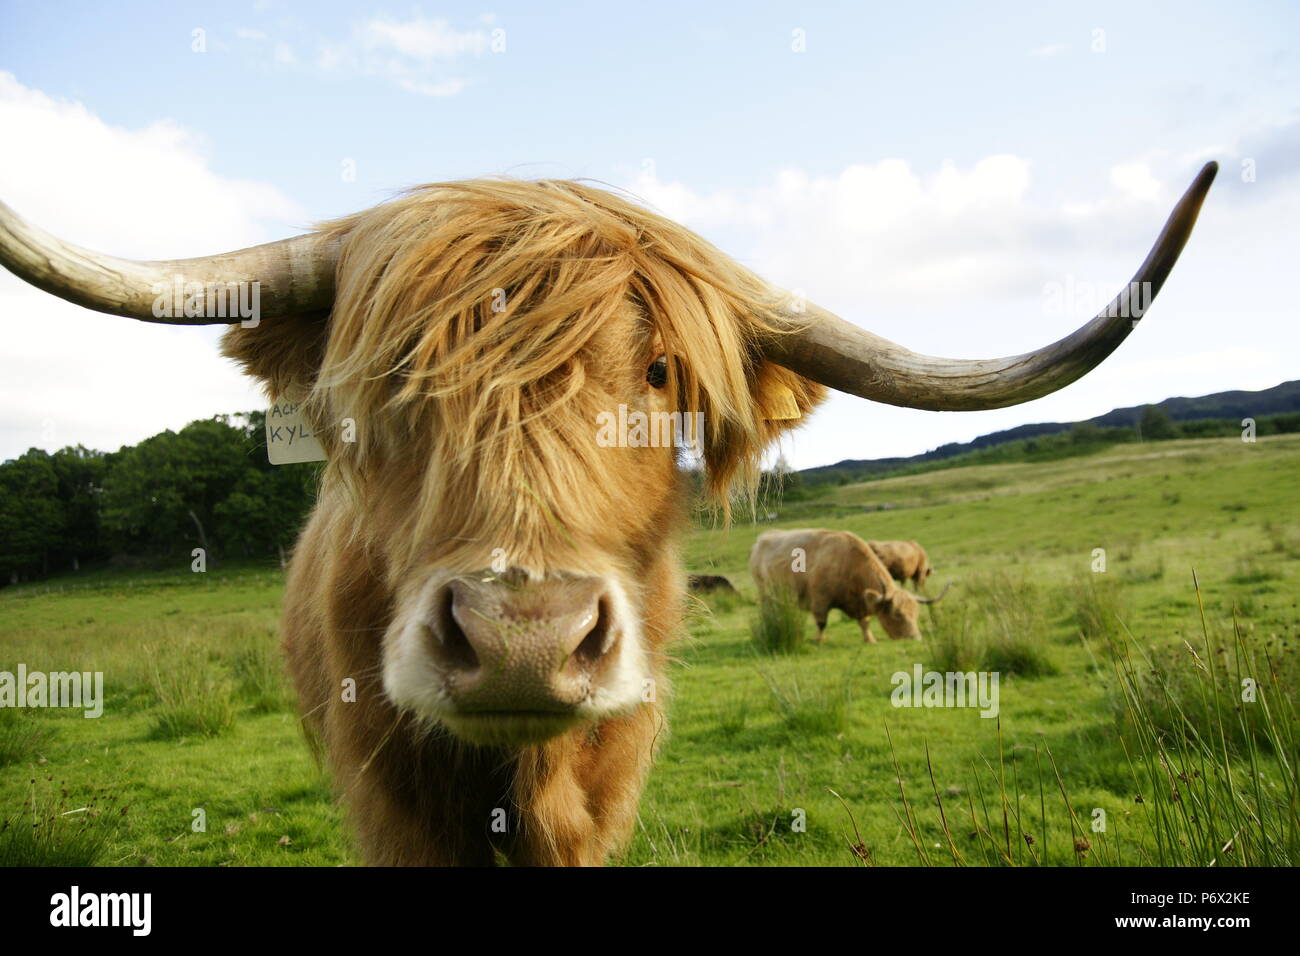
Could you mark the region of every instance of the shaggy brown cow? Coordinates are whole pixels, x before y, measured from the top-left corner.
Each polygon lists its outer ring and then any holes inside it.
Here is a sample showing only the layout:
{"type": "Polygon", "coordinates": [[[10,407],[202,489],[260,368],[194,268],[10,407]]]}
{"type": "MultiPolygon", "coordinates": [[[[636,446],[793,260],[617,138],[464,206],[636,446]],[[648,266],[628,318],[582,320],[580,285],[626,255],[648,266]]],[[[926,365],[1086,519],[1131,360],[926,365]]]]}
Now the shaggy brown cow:
{"type": "Polygon", "coordinates": [[[870,617],[877,616],[891,638],[922,640],[917,624],[919,603],[929,603],[940,599],[915,596],[895,584],[888,570],[864,540],[849,531],[821,529],[771,530],[760,535],[750,551],[750,571],[761,596],[784,591],[793,594],[800,607],[812,613],[817,629],[816,642],[822,643],[829,610],[837,609],[858,622],[865,642],[876,643],[869,629],[870,617]]]}
{"type": "Polygon", "coordinates": [[[919,591],[933,570],[924,549],[917,541],[878,541],[872,540],[867,542],[888,570],[892,578],[901,583],[911,580],[919,591]]]}
{"type": "MultiPolygon", "coordinates": [[[[202,259],[147,263],[116,259],[64,244],[0,206],[0,263],[30,282],[90,309],[171,324],[233,322],[214,302],[234,288],[255,290],[260,314],[227,332],[223,349],[277,396],[299,401],[329,456],[317,505],[295,548],[284,600],[284,642],[305,722],[318,734],[367,862],[383,864],[490,864],[498,853],[521,864],[598,864],[628,838],[654,748],[664,731],[665,646],[679,626],[684,583],[677,556],[685,509],[677,448],[646,437],[645,418],[699,413],[708,428],[699,438],[709,491],[725,507],[732,487],[752,488],[764,448],[823,400],[826,385],[878,401],[933,410],[992,409],[1036,398],[1073,381],[1103,360],[1133,328],[1133,285],[1089,325],[1038,352],[1002,360],[960,361],[919,356],[811,305],[793,302],[687,230],[617,195],[574,182],[493,180],[431,185],[294,239],[202,259]],[[180,284],[185,308],[159,308],[160,293],[180,284]]],[[[1215,170],[1207,166],[1183,198],[1135,280],[1158,291],[1184,244],[1215,170]]]]}

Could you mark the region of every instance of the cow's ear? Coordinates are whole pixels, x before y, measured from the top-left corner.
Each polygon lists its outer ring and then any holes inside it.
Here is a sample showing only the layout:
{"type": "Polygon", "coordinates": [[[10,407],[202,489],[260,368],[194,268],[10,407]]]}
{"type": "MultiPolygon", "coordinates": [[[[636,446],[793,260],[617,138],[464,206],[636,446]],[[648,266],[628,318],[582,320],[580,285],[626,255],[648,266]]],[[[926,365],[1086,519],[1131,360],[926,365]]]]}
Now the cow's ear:
{"type": "MultiPolygon", "coordinates": [[[[744,393],[731,392],[724,387],[702,389],[699,396],[706,425],[705,459],[708,493],[729,514],[728,497],[734,492],[756,492],[764,452],[783,432],[802,424],[827,394],[824,387],[770,362],[759,360],[745,370],[744,393]]],[[[683,408],[697,410],[687,394],[683,394],[683,408]]]]}
{"type": "Polygon", "coordinates": [[[757,367],[751,388],[756,416],[759,420],[765,447],[787,430],[796,428],[805,422],[808,416],[827,396],[827,388],[772,362],[762,361],[757,367]]]}
{"type": "Polygon", "coordinates": [[[328,331],[329,312],[317,312],[261,319],[256,325],[246,327],[242,324],[231,326],[222,338],[221,353],[237,362],[245,373],[261,380],[270,398],[274,401],[284,398],[301,401],[315,382],[324,355],[328,331]]]}
{"type": "Polygon", "coordinates": [[[867,608],[873,611],[882,605],[887,603],[886,595],[880,591],[869,588],[864,590],[864,596],[867,608]]]}

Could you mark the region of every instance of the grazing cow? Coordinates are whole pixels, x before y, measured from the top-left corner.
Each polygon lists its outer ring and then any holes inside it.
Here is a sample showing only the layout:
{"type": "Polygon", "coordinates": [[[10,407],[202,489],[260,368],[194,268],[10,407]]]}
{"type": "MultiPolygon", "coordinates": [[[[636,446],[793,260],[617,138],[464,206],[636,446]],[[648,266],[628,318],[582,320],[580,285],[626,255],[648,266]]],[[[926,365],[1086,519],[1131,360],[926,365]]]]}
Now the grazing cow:
{"type": "Polygon", "coordinates": [[[924,548],[916,541],[872,541],[867,542],[888,570],[892,578],[901,583],[911,580],[915,588],[919,591],[933,571],[924,548]]]}
{"type": "Polygon", "coordinates": [[[725,576],[717,575],[689,574],[688,579],[688,588],[690,592],[703,594],[712,593],[724,593],[737,594],[736,590],[730,581],[725,576]]]}
{"type": "Polygon", "coordinates": [[[871,617],[877,615],[890,638],[922,640],[917,624],[919,603],[930,603],[941,599],[915,596],[895,584],[888,570],[865,541],[848,531],[821,529],[767,531],[759,536],[750,552],[750,572],[762,597],[783,591],[793,594],[800,607],[812,613],[817,629],[816,642],[822,643],[830,609],[837,609],[858,622],[865,642],[876,643],[868,625],[871,617]]]}
{"type": "MultiPolygon", "coordinates": [[[[677,560],[688,488],[674,443],[648,438],[645,420],[687,416],[708,426],[697,438],[708,490],[725,513],[732,489],[753,491],[764,449],[823,400],[827,386],[878,401],[933,410],[991,409],[1034,399],[1072,382],[1104,359],[1133,328],[1132,285],[1089,325],[1040,351],[1001,360],[967,361],[919,356],[808,303],[791,300],[684,228],[616,194],[575,182],[483,180],[431,185],[293,239],[196,260],[131,262],[67,245],[0,206],[0,264],[48,292],[101,312],[175,324],[231,324],[222,348],[276,398],[297,402],[328,455],[316,506],[294,550],[283,602],[284,644],[305,724],[319,738],[366,861],[377,864],[492,864],[499,854],[516,864],[599,864],[624,843],[633,828],[641,787],[664,726],[666,644],[678,630],[686,581],[677,560]],[[257,308],[238,325],[224,304],[233,289],[257,308]],[[162,300],[180,289],[184,308],[162,300]]],[[[1180,202],[1135,280],[1158,291],[1186,241],[1215,170],[1209,166],[1180,202]]]]}

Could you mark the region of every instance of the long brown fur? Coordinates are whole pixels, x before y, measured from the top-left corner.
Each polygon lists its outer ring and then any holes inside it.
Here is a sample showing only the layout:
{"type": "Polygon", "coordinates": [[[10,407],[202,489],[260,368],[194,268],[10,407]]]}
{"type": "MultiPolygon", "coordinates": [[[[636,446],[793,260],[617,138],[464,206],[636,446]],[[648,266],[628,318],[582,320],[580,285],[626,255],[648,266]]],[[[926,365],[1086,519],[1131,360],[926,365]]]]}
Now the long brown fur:
{"type": "Polygon", "coordinates": [[[491,864],[499,853],[515,864],[599,864],[626,844],[656,744],[666,732],[665,648],[680,628],[684,585],[676,548],[684,525],[686,488],[674,448],[599,448],[594,440],[596,415],[618,407],[650,408],[645,372],[658,353],[669,357],[668,394],[676,410],[704,412],[706,487],[724,513],[734,493],[751,496],[764,447],[798,420],[767,421],[787,390],[804,416],[825,397],[822,387],[758,357],[757,338],[775,325],[778,297],[765,283],[684,228],[612,193],[574,182],[487,180],[433,185],[321,228],[343,242],[332,314],[265,320],[256,328],[231,327],[222,348],[278,397],[300,398],[329,455],[316,508],[294,551],[283,613],[284,643],[306,724],[319,736],[366,861],[373,864],[491,864]],[[487,567],[498,546],[531,574],[579,570],[631,582],[649,651],[656,697],[629,715],[572,730],[543,744],[513,749],[472,747],[392,706],[381,683],[381,641],[402,593],[433,567],[469,573],[487,567]],[[341,699],[346,680],[356,681],[356,702],[341,699]],[[356,441],[342,440],[350,419],[356,441]]]}

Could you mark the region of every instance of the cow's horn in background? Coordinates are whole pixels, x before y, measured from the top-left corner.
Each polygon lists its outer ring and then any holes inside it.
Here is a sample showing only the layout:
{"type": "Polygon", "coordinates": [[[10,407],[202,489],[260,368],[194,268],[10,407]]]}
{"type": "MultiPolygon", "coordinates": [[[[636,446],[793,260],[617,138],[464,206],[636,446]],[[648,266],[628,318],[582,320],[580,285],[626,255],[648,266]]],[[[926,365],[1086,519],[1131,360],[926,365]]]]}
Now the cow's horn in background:
{"type": "Polygon", "coordinates": [[[952,582],[948,582],[939,594],[933,597],[924,596],[919,594],[914,595],[915,599],[921,603],[935,603],[941,600],[947,592],[952,587],[952,582]]]}
{"type": "Polygon", "coordinates": [[[0,202],[0,265],[44,291],[92,310],[152,322],[180,325],[227,324],[240,321],[240,316],[185,316],[175,309],[160,317],[154,307],[161,291],[174,289],[178,277],[184,285],[208,285],[258,282],[259,317],[269,317],[331,308],[338,246],[310,234],[235,251],[204,257],[165,261],[141,261],[116,258],[66,243],[25,221],[6,205],[0,202]]]}
{"type": "Polygon", "coordinates": [[[1078,379],[1100,363],[1121,343],[1163,284],[1187,241],[1218,166],[1207,162],[1178,203],[1152,249],[1130,284],[1094,319],[1070,335],[1039,350],[1012,357],[986,360],[957,360],[916,354],[814,305],[808,305],[792,331],[775,334],[762,345],[767,359],[834,389],[887,404],[938,411],[984,410],[1019,404],[1053,392],[1078,379]]]}

